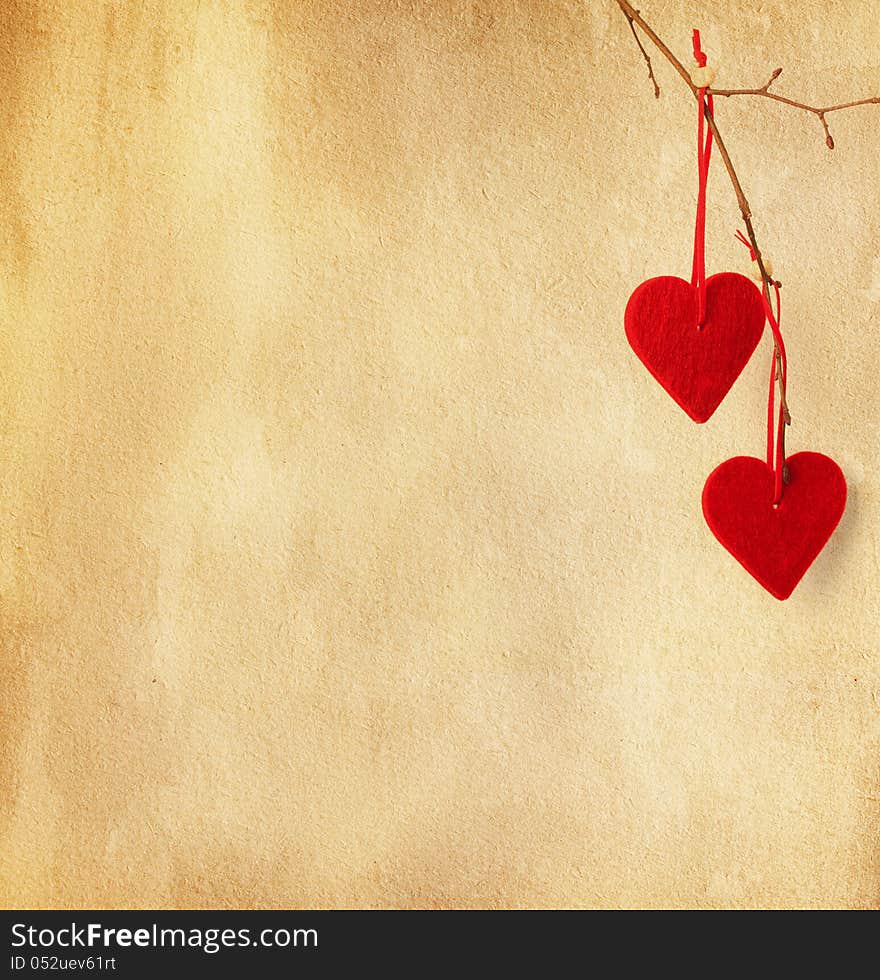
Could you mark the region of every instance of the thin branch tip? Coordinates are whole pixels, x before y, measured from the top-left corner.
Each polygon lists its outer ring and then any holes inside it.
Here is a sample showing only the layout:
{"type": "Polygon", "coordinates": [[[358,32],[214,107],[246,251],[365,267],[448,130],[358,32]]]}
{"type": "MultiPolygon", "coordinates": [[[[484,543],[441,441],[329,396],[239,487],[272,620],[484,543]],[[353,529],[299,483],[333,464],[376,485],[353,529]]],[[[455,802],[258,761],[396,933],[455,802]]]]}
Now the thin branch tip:
{"type": "MultiPolygon", "coordinates": [[[[635,28],[633,18],[624,9],[624,13],[627,18],[630,29],[646,64],[649,78],[653,86],[654,95],[655,99],[659,99],[661,94],[661,90],[654,74],[651,60],[635,28]]],[[[638,14],[638,10],[634,13],[638,14]]]]}

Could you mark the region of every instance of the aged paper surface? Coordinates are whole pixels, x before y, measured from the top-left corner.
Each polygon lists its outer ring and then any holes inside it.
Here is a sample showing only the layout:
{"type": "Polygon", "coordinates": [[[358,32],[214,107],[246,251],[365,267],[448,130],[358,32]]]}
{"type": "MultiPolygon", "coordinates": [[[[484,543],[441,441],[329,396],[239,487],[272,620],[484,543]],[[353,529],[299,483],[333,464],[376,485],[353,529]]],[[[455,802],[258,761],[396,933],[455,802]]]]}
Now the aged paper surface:
{"type": "MultiPolygon", "coordinates": [[[[695,427],[648,376],[627,347],[621,319],[628,293],[650,274],[689,274],[695,185],[695,103],[666,63],[654,60],[663,95],[657,102],[623,16],[611,0],[66,2],[7,2],[2,16],[0,190],[2,641],[2,902],[10,907],[744,907],[880,905],[880,706],[877,446],[880,279],[877,108],[844,111],[829,118],[838,148],[827,151],[817,118],[761,100],[719,100],[718,114],[785,296],[782,323],[790,349],[791,450],[825,451],[843,466],[851,496],[840,528],[788,603],[775,602],[716,544],[699,511],[704,477],[727,456],[762,453],[768,340],[708,425],[695,427]]],[[[683,58],[696,25],[722,85],[759,85],[781,64],[779,91],[819,103],[877,94],[880,3],[737,3],[642,3],[642,13],[683,58]]],[[[708,271],[747,271],[734,196],[716,160],[709,180],[708,271]]]]}

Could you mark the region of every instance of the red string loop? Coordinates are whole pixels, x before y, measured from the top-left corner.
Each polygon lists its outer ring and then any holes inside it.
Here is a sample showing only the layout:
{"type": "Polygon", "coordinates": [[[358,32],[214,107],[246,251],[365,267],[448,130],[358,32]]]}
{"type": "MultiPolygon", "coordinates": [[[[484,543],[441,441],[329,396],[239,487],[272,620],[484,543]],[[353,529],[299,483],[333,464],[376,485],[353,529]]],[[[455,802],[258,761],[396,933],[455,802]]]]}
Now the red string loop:
{"type": "Polygon", "coordinates": [[[693,56],[699,67],[705,67],[707,62],[707,55],[702,51],[700,33],[698,29],[694,29],[692,34],[693,56]]]}

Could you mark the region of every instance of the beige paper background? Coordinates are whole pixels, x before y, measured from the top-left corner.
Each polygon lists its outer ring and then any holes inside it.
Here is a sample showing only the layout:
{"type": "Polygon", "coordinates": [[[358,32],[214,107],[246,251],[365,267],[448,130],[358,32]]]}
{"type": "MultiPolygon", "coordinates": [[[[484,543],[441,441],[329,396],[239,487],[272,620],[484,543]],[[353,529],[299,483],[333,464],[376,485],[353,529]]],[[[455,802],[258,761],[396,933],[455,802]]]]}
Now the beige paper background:
{"type": "MultiPolygon", "coordinates": [[[[5,3],[0,42],[0,254],[2,474],[2,904],[16,907],[482,906],[875,907],[880,903],[880,781],[877,426],[880,280],[877,123],[875,107],[830,116],[838,149],[826,150],[816,118],[758,100],[723,101],[717,111],[783,290],[793,420],[788,449],[826,451],[844,466],[851,494],[840,529],[788,603],[773,601],[717,545],[700,517],[701,484],[724,457],[762,451],[767,341],[709,424],[695,427],[635,362],[621,328],[626,297],[643,277],[688,271],[695,183],[693,101],[665,63],[656,66],[664,97],[656,103],[623,16],[609,2],[236,2],[60,2],[5,3]]],[[[779,91],[822,103],[877,93],[880,3],[643,3],[643,13],[684,58],[696,25],[723,84],[759,84],[780,64],[779,91]]],[[[734,197],[719,165],[710,177],[709,270],[746,269],[734,197]]]]}

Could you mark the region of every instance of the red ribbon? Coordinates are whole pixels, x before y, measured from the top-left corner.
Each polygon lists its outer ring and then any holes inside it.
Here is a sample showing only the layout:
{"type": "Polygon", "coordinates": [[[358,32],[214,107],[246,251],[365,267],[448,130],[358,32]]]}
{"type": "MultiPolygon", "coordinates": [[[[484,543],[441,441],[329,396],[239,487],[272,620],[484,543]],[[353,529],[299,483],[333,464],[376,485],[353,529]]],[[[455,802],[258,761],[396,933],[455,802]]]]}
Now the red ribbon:
{"type": "MultiPolygon", "coordinates": [[[[711,130],[707,130],[705,123],[706,111],[714,112],[714,105],[712,95],[706,95],[707,88],[702,86],[699,90],[698,143],[698,191],[691,284],[697,290],[698,304],[697,327],[702,328],[706,318],[705,279],[705,234],[706,212],[706,193],[708,173],[713,138],[711,130]]],[[[702,51],[699,31],[695,29],[692,36],[694,57],[699,67],[706,67],[707,55],[702,51]]]]}
{"type": "MultiPolygon", "coordinates": [[[[785,403],[781,398],[777,420],[775,400],[778,349],[781,392],[785,393],[787,384],[787,358],[779,324],[781,312],[781,298],[778,284],[774,281],[776,311],[774,315],[766,281],[762,285],[762,296],[766,317],[774,337],[775,347],[771,363],[767,420],[767,466],[774,470],[774,506],[780,502],[783,494],[784,450],[785,403]]],[[[711,130],[706,125],[706,112],[714,113],[714,104],[711,92],[707,93],[708,86],[698,88],[698,192],[691,283],[697,291],[698,299],[697,327],[702,328],[706,318],[705,279],[705,236],[707,179],[713,138],[711,130]]],[[[694,59],[699,67],[706,67],[707,57],[702,49],[699,30],[694,29],[692,37],[694,59]]],[[[736,237],[748,247],[751,259],[757,260],[750,241],[738,230],[736,237]]]]}
{"type": "MultiPolygon", "coordinates": [[[[775,292],[776,308],[775,316],[769,297],[767,284],[762,282],[762,294],[766,317],[771,329],[776,345],[772,356],[769,386],[767,422],[767,466],[774,470],[774,506],[780,502],[783,494],[784,459],[783,454],[783,431],[786,423],[784,403],[780,400],[778,419],[775,419],[776,412],[775,407],[777,360],[776,350],[779,350],[779,362],[781,391],[785,393],[787,386],[787,357],[780,328],[781,310],[781,299],[779,286],[774,280],[772,284],[775,292]],[[774,443],[774,421],[775,423],[775,446],[774,443]]],[[[737,231],[735,237],[748,247],[751,260],[756,261],[755,251],[743,232],[737,231]]]]}

